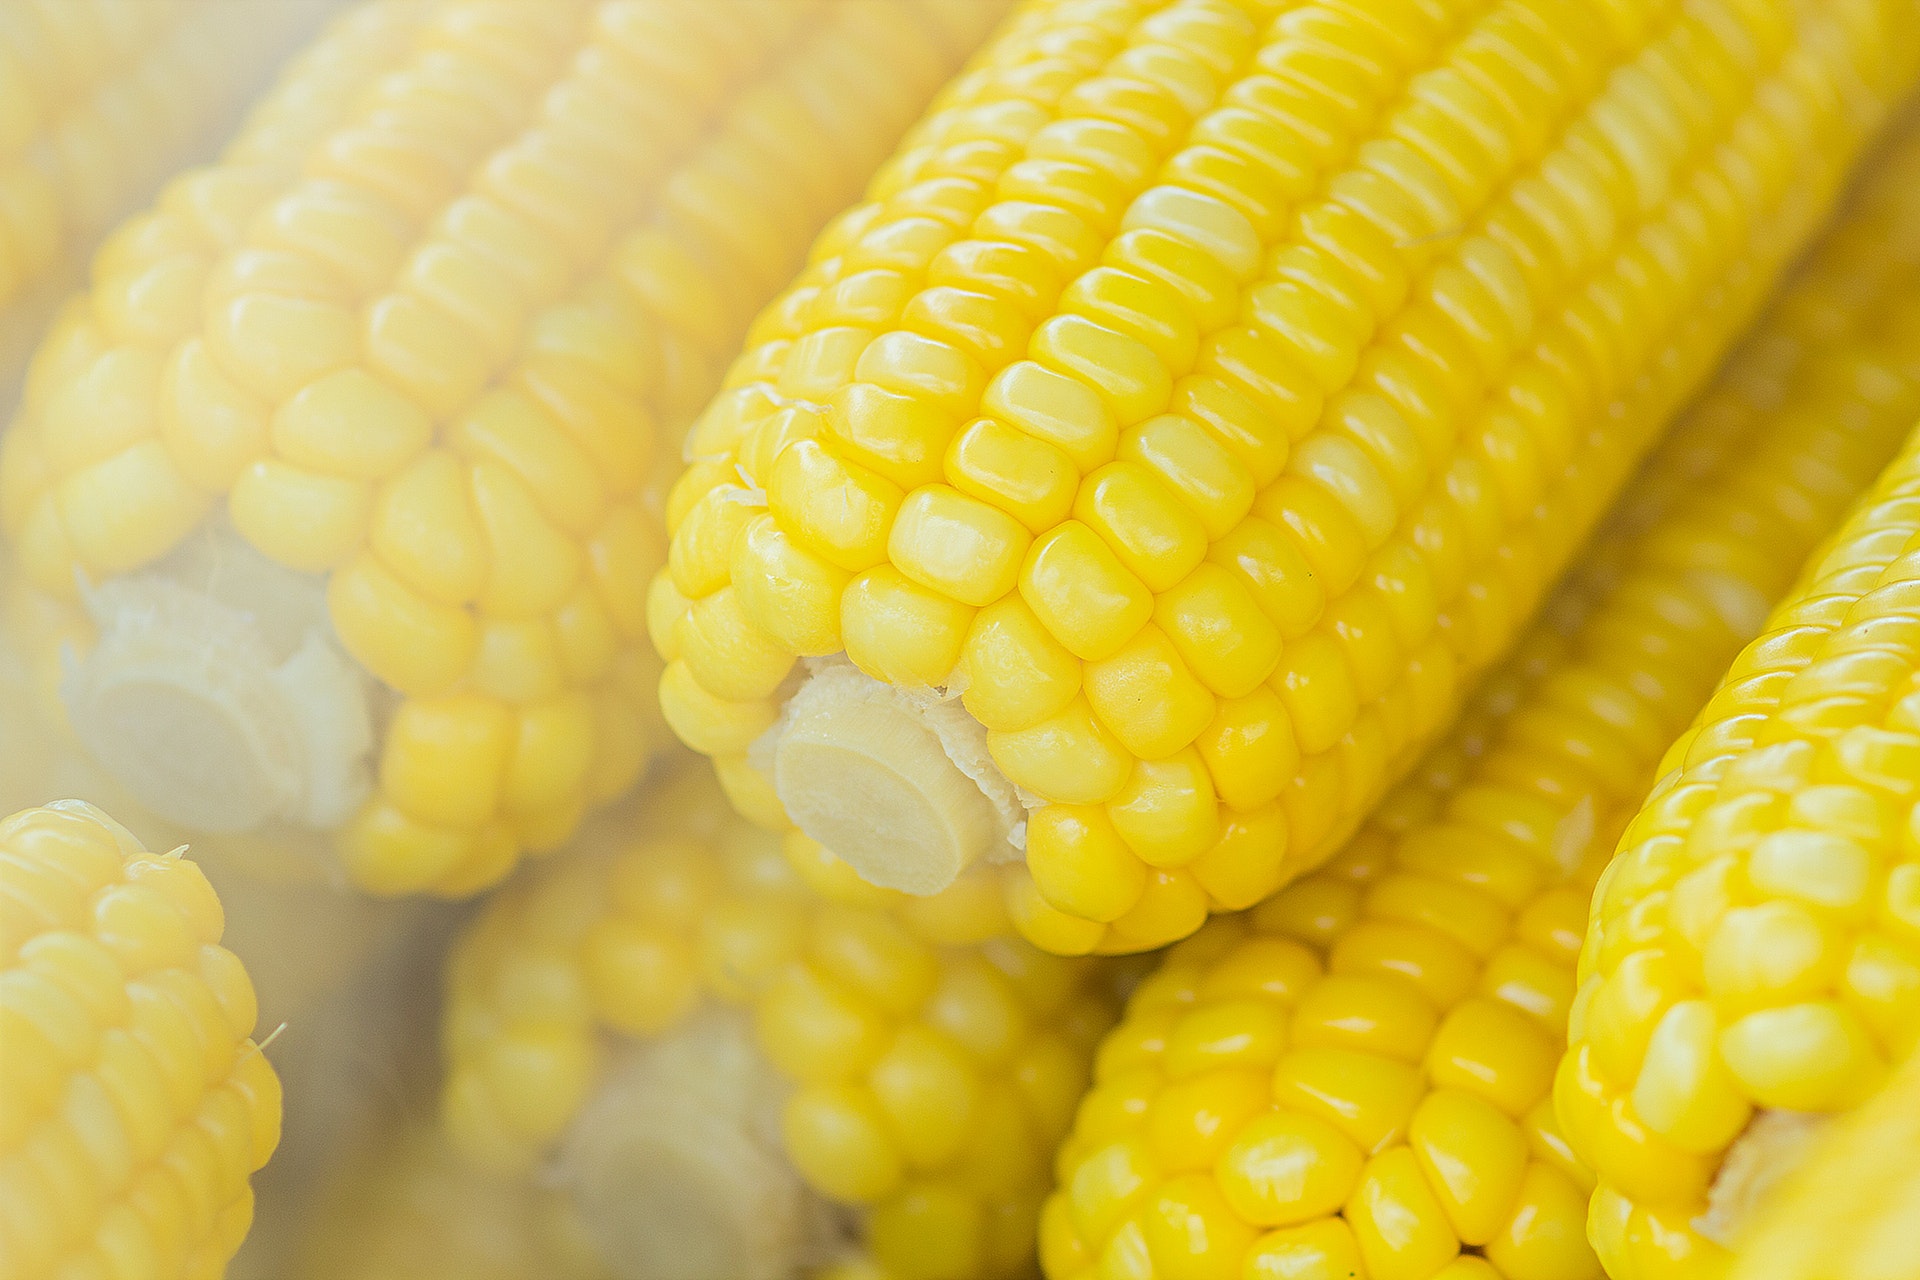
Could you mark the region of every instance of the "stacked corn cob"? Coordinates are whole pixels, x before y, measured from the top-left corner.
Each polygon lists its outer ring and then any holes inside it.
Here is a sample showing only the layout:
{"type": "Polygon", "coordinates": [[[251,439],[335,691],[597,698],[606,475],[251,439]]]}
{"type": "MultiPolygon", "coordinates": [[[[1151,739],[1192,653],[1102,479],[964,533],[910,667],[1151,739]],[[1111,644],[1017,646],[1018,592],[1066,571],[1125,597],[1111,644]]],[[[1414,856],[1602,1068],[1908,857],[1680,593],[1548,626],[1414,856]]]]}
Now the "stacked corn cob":
{"type": "Polygon", "coordinates": [[[762,316],[723,393],[690,437],[695,462],[673,493],[671,570],[653,588],[663,710],[684,741],[715,757],[746,811],[793,820],[877,883],[924,893],[978,860],[1024,860],[1008,891],[1027,936],[1056,951],[1145,948],[1186,934],[1211,910],[1247,906],[1323,857],[1443,724],[1463,683],[1499,654],[1660,423],[1742,322],[1724,294],[1753,297],[1804,235],[1846,162],[1913,74],[1920,34],[1905,2],[1414,0],[1293,4],[1063,0],[1033,6],[979,61],[980,104],[902,153],[875,184],[872,218],[851,228],[839,271],[813,270],[762,316]]]}
{"type": "Polygon", "coordinates": [[[1808,552],[1895,450],[1920,400],[1920,133],[1911,131],[1706,398],[1681,420],[1511,664],[1489,683],[1454,737],[1331,865],[1244,915],[1210,924],[1141,985],[1120,1028],[1104,1043],[1043,1224],[1042,1256],[1052,1280],[1107,1275],[1369,1277],[1373,1280],[1575,1280],[1600,1274],[1585,1234],[1590,1176],[1574,1158],[1554,1116],[1550,1085],[1568,1017],[1588,890],[1671,741],[1808,552]]]}
{"type": "Polygon", "coordinates": [[[815,891],[775,838],[734,818],[703,767],[660,789],[622,825],[647,834],[569,856],[503,889],[458,947],[450,966],[443,1115],[456,1145],[491,1169],[514,1173],[544,1166],[579,1234],[618,1275],[779,1280],[801,1267],[920,1280],[1015,1276],[1031,1266],[1035,1223],[1052,1153],[1085,1086],[1094,1040],[1112,1022],[1118,974],[1110,962],[1060,960],[1009,938],[975,941],[883,904],[836,901],[815,891]]]}
{"type": "Polygon", "coordinates": [[[1920,1275],[1920,1252],[1915,1249],[1916,1223],[1920,1223],[1920,1056],[1910,1056],[1901,1071],[1870,1103],[1834,1124],[1770,1205],[1768,1215],[1742,1249],[1730,1280],[1911,1280],[1920,1275]]]}
{"type": "Polygon", "coordinates": [[[1912,552],[1920,533],[1920,438],[1914,438],[1730,670],[1707,706],[1662,762],[1661,780],[1630,825],[1594,894],[1570,1025],[1571,1047],[1555,1079],[1555,1104],[1572,1149],[1598,1176],[1591,1221],[1594,1244],[1615,1280],[1718,1276],[1772,1181],[1792,1165],[1824,1115],[1848,1111],[1866,1099],[1920,1036],[1920,884],[1910,812],[1920,771],[1919,628],[1913,603],[1920,580],[1912,552]]]}
{"type": "Polygon", "coordinates": [[[64,289],[95,238],[219,128],[326,6],[329,0],[284,0],[251,9],[242,22],[217,0],[18,0],[0,7],[0,403],[11,402],[15,378],[55,290],[64,289]]]}
{"type": "Polygon", "coordinates": [[[70,802],[0,821],[0,1273],[12,1280],[98,1276],[216,1280],[246,1233],[253,1209],[248,1177],[264,1163],[278,1141],[281,1091],[273,1069],[249,1037],[255,1022],[254,993],[241,963],[221,946],[222,906],[195,865],[175,855],[153,856],[97,810],[70,802]]]}
{"type": "Polygon", "coordinates": [[[86,641],[60,689],[77,734],[142,804],[194,830],[312,828],[336,834],[353,879],[374,892],[469,893],[502,877],[525,849],[555,848],[589,809],[628,788],[657,746],[654,661],[644,640],[644,586],[665,551],[655,515],[682,426],[712,388],[737,332],[998,12],[996,0],[808,0],[747,8],[685,0],[365,0],[298,61],[215,167],[182,176],[102,250],[89,293],[70,304],[39,353],[0,461],[0,523],[37,587],[65,601],[86,641]]]}

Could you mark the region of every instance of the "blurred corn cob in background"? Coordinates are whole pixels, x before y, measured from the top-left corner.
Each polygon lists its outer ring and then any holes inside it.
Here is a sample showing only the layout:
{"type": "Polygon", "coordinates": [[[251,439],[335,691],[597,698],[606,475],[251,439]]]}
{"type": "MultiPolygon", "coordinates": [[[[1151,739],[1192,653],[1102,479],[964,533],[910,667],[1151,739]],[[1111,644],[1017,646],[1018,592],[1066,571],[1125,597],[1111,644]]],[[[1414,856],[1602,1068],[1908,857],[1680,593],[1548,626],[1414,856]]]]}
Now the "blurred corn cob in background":
{"type": "Polygon", "coordinates": [[[1466,682],[1500,654],[1641,452],[1745,320],[1737,310],[1703,326],[1697,313],[1775,273],[1810,229],[1850,159],[1913,77],[1920,31],[1908,0],[1559,3],[1553,0],[1280,3],[1036,4],[976,61],[982,101],[956,143],[920,136],[884,171],[839,272],[811,271],[761,316],[728,385],[690,436],[691,467],[668,505],[675,542],[651,603],[664,712],[684,741],[715,758],[746,811],[790,818],[878,884],[926,892],[977,860],[1023,860],[1009,887],[1027,936],[1056,951],[1145,948],[1192,931],[1209,910],[1244,907],[1326,856],[1443,726],[1466,682]]]}
{"type": "Polygon", "coordinates": [[[225,133],[235,112],[268,78],[284,55],[336,0],[285,0],[242,6],[230,0],[11,0],[0,6],[0,412],[10,412],[19,371],[55,299],[72,287],[97,237],[172,171],[225,133]]]}
{"type": "Polygon", "coordinates": [[[1920,1251],[1914,1246],[1920,1227],[1920,1056],[1909,1056],[1904,1066],[1868,1104],[1833,1123],[1769,1204],[1768,1214],[1744,1242],[1729,1280],[1913,1280],[1920,1275],[1920,1251]]]}
{"type": "Polygon", "coordinates": [[[1032,1270],[1035,1222],[1053,1152],[1086,1085],[1094,1040],[1111,1024],[1126,969],[1115,962],[1054,958],[1001,933],[996,913],[934,919],[879,902],[821,895],[777,839],[734,816],[703,765],[694,765],[602,823],[591,844],[502,888],[457,946],[449,968],[443,1120],[456,1146],[486,1167],[560,1193],[561,1237],[587,1241],[606,1269],[622,1277],[775,1280],[798,1273],[942,1280],[1016,1276],[1032,1270]]]}
{"type": "Polygon", "coordinates": [[[1827,1117],[1861,1105],[1920,1036],[1920,883],[1913,806],[1920,777],[1920,582],[1920,436],[1914,437],[1723,678],[1717,693],[1663,759],[1660,780],[1624,835],[1593,896],[1569,1030],[1571,1046],[1555,1077],[1555,1106],[1572,1149],[1598,1176],[1590,1232],[1615,1280],[1722,1276],[1730,1260],[1724,1250],[1764,1217],[1769,1189],[1794,1166],[1827,1117]]]}
{"type": "Polygon", "coordinates": [[[143,805],[191,830],[335,834],[351,878],[377,893],[468,894],[502,877],[526,849],[560,845],[585,811],[629,787],[662,740],[653,705],[658,666],[643,637],[645,585],[665,552],[657,514],[684,424],[713,389],[739,332],[1001,10],[995,0],[811,0],[751,6],[693,0],[368,0],[347,12],[266,97],[217,165],[185,174],[112,238],[35,358],[20,415],[0,446],[0,520],[24,573],[66,608],[74,656],[29,655],[40,678],[56,681],[77,736],[143,805]]]}
{"type": "Polygon", "coordinates": [[[177,854],[149,855],[125,830],[88,805],[65,802],[0,821],[0,1272],[11,1280],[120,1275],[153,1280],[217,1280],[247,1232],[254,1204],[248,1178],[265,1163],[279,1139],[281,1096],[275,1071],[252,1039],[256,1001],[245,968],[221,943],[223,906],[195,865],[177,854]]]}
{"type": "Polygon", "coordinates": [[[1553,1114],[1551,1079],[1564,1040],[1588,893],[1671,742],[1805,559],[1898,447],[1920,406],[1920,133],[1906,126],[1848,209],[1711,388],[1649,461],[1511,660],[1482,688],[1452,735],[1330,864],[1242,916],[1212,922],[1144,981],[1097,1059],[1096,1081],[1059,1160],[1060,1186],[1043,1222],[1043,1258],[1051,1280],[1135,1272],[1192,1277],[1365,1277],[1374,1280],[1578,1280],[1600,1274],[1585,1232],[1592,1178],[1572,1157],[1553,1114]]]}

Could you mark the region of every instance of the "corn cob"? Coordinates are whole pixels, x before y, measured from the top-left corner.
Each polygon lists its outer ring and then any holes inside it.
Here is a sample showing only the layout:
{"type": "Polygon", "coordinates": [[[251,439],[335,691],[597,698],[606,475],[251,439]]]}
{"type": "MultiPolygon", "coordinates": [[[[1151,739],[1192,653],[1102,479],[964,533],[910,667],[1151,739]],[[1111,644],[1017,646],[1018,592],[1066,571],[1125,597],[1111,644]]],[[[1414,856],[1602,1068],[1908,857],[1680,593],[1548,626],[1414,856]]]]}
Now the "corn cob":
{"type": "Polygon", "coordinates": [[[80,255],[119,217],[226,122],[290,46],[306,32],[332,0],[283,0],[251,10],[241,22],[218,0],[18,0],[0,7],[0,404],[8,404],[32,338],[57,292],[69,287],[80,255]]]}
{"type": "Polygon", "coordinates": [[[678,0],[367,0],[296,64],[215,167],[183,176],[102,250],[89,294],[72,301],[38,354],[0,462],[0,523],[36,586],[65,600],[89,635],[60,688],[76,734],[143,805],[195,831],[310,829],[330,834],[355,882],[374,892],[467,894],[503,876],[524,851],[560,845],[586,810],[626,790],[665,738],[653,704],[658,665],[645,642],[645,585],[665,550],[656,515],[679,434],[719,379],[719,357],[999,9],[996,0],[813,0],[747,7],[678,0]]]}
{"type": "Polygon", "coordinates": [[[1920,532],[1920,438],[1913,438],[1729,672],[1710,702],[1662,761],[1661,780],[1630,825],[1594,894],[1570,1025],[1570,1047],[1555,1076],[1555,1107],[1572,1148],[1598,1175],[1590,1233],[1616,1280],[1718,1276],[1771,1176],[1790,1167],[1823,1116],[1852,1109],[1880,1084],[1889,1063],[1911,1052],[1920,1023],[1920,940],[1913,902],[1912,836],[1905,834],[1920,753],[1920,708],[1914,697],[1913,595],[1919,574],[1909,552],[1920,532]]]}
{"type": "Polygon", "coordinates": [[[706,769],[688,769],[618,825],[647,833],[564,858],[503,889],[454,950],[443,1039],[448,1071],[441,1114],[455,1145],[490,1170],[527,1173],[565,1192],[567,1216],[618,1276],[775,1280],[802,1271],[924,1280],[1012,1276],[1031,1268],[1035,1221],[1050,1158],[1085,1084],[1094,1041],[1116,1013],[1114,962],[1057,959],[1003,935],[976,942],[954,927],[931,931],[886,903],[861,905],[820,895],[778,839],[732,816],[706,769]]]}
{"type": "Polygon", "coordinates": [[[1743,1243],[1730,1280],[1916,1280],[1920,1275],[1920,1056],[1913,1056],[1872,1102],[1834,1123],[1789,1182],[1782,1186],[1752,1235],[1743,1243]]]}
{"type": "Polygon", "coordinates": [[[695,460],[668,504],[674,547],[652,598],[663,712],[685,742],[715,757],[746,811],[791,819],[879,885],[926,892],[978,860],[1025,860],[1010,888],[1029,938],[1061,952],[1151,946],[1192,931],[1208,910],[1246,906],[1324,857],[1441,726],[1465,682],[1499,654],[1664,418],[1721,349],[1689,319],[1744,270],[1769,278],[1806,232],[1844,164],[1914,69],[1914,25],[1905,3],[1397,0],[1393,4],[1064,1],[1032,6],[977,62],[977,105],[931,118],[838,233],[839,272],[813,271],[767,310],[689,444],[695,460]]]}
{"type": "Polygon", "coordinates": [[[248,1177],[263,1165],[279,1140],[280,1087],[272,1068],[250,1038],[256,1013],[253,990],[241,962],[221,945],[222,906],[195,864],[176,855],[150,855],[124,830],[90,806],[65,802],[0,821],[0,1158],[0,1273],[12,1280],[111,1275],[188,1280],[217,1279],[246,1233],[253,1209],[248,1177]]]}
{"type": "Polygon", "coordinates": [[[1571,1158],[1554,1118],[1549,1085],[1565,1031],[1586,894],[1659,759],[1804,557],[1894,450],[1920,403],[1920,134],[1910,135],[1709,393],[1647,464],[1583,561],[1450,739],[1329,865],[1243,915],[1211,922],[1144,981],[1096,1059],[1095,1082],[1058,1161],[1060,1187],[1043,1214],[1042,1261],[1051,1280],[1120,1275],[1398,1280],[1580,1280],[1600,1274],[1584,1233],[1590,1176],[1571,1158]]]}

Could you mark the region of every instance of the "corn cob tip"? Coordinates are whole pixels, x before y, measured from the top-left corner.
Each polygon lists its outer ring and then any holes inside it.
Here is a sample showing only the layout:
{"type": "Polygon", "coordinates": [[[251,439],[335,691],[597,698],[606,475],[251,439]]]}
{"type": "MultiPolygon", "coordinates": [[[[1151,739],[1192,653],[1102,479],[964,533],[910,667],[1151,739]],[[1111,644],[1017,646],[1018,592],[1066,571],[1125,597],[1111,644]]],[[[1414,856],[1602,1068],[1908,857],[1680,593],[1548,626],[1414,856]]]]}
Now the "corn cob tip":
{"type": "Polygon", "coordinates": [[[976,861],[1011,857],[1011,835],[1023,813],[1016,793],[993,766],[987,752],[984,729],[959,706],[894,689],[844,663],[822,666],[801,686],[787,706],[772,745],[772,781],[788,815],[806,835],[833,851],[871,884],[922,896],[940,892],[976,861]]]}
{"type": "Polygon", "coordinates": [[[351,817],[370,790],[371,726],[366,678],[342,651],[327,622],[321,584],[273,564],[230,531],[208,533],[152,572],[130,575],[81,592],[98,639],[83,655],[68,657],[61,692],[72,726],[84,745],[137,802],[163,818],[205,833],[250,831],[274,819],[325,829],[351,817]]]}
{"type": "Polygon", "coordinates": [[[1762,1208],[1780,1185],[1791,1177],[1803,1164],[1828,1122],[1826,1117],[1808,1113],[1770,1110],[1757,1113],[1743,1134],[1733,1142],[1708,1193],[1708,1211],[1692,1223],[1699,1233],[1723,1247],[1732,1247],[1763,1217],[1762,1208]]]}
{"type": "Polygon", "coordinates": [[[752,1043],[750,1029],[738,1014],[709,1013],[665,1039],[634,1049],[578,1117],[562,1151],[561,1165],[588,1240],[620,1280],[702,1280],[719,1275],[741,1280],[776,1280],[799,1273],[811,1256],[825,1213],[778,1148],[778,1084],[752,1043]]]}

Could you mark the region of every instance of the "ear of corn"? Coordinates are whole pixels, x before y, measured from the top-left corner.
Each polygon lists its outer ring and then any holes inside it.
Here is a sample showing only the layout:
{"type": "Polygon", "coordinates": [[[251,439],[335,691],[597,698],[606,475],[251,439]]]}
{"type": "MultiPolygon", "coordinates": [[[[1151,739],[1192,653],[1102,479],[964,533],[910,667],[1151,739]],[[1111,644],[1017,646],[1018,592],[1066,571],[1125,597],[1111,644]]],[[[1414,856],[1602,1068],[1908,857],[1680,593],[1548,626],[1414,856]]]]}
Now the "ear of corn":
{"type": "MultiPolygon", "coordinates": [[[[1051,1280],[1128,1275],[1393,1280],[1581,1280],[1601,1273],[1585,1234],[1592,1177],[1573,1156],[1554,1114],[1551,1087],[1568,1020],[1588,891],[1671,742],[1808,553],[1893,452],[1920,405],[1920,238],[1920,136],[1909,135],[1701,402],[1682,417],[1510,662],[1485,685],[1452,737],[1329,865],[1243,915],[1212,922],[1145,979],[1096,1060],[1096,1082],[1058,1159],[1059,1185],[1042,1218],[1042,1259],[1051,1280]]],[[[1613,1269],[1616,1280],[1669,1274],[1613,1269]]]]}
{"type": "Polygon", "coordinates": [[[1920,1055],[1912,1057],[1867,1106],[1834,1122],[1792,1177],[1767,1204],[1766,1214],[1744,1240],[1729,1280],[1910,1280],[1920,1273],[1920,1257],[1915,1248],[1915,1224],[1920,1221],[1920,1055]]]}
{"type": "Polygon", "coordinates": [[[251,1036],[256,1012],[253,989],[239,959],[221,946],[222,906],[197,867],[177,854],[153,856],[98,810],[66,802],[0,821],[0,1273],[12,1279],[120,1275],[185,1280],[218,1278],[248,1230],[253,1207],[249,1176],[264,1164],[278,1142],[281,1105],[279,1080],[251,1036]]]}
{"type": "Polygon", "coordinates": [[[1438,731],[1464,684],[1499,655],[1640,452],[1742,321],[1697,322],[1718,294],[1771,276],[1807,231],[1847,159],[1913,73],[1915,28],[1903,5],[1442,3],[1264,5],[1188,1],[1033,4],[978,61],[970,104],[929,117],[813,271],[767,311],[689,444],[695,460],[670,501],[674,551],[653,591],[663,710],[683,740],[711,756],[756,812],[777,794],[791,818],[878,883],[922,892],[982,858],[1024,861],[1009,888],[1027,936],[1056,951],[1144,948],[1190,933],[1210,910],[1244,907],[1322,859],[1438,731]]]}
{"type": "Polygon", "coordinates": [[[14,380],[55,293],[70,287],[79,258],[102,232],[223,125],[289,47],[313,24],[330,0],[283,0],[252,8],[241,22],[219,0],[20,0],[0,7],[0,403],[11,402],[14,380]]]}
{"type": "Polygon", "coordinates": [[[39,353],[0,464],[0,524],[37,587],[69,602],[84,640],[60,690],[76,733],[143,804],[193,830],[312,829],[335,834],[350,877],[373,892],[467,894],[502,877],[525,850],[556,848],[587,810],[626,790],[664,739],[653,708],[658,665],[645,643],[645,585],[665,551],[656,514],[682,428],[713,388],[738,333],[1000,9],[996,0],[814,0],[751,6],[691,0],[366,0],[298,61],[215,166],[187,174],[113,237],[39,353]],[[169,745],[186,735],[204,746],[189,767],[169,745]]]}
{"type": "Polygon", "coordinates": [[[1912,439],[1726,675],[1717,693],[1663,760],[1661,780],[1629,826],[1594,895],[1570,1029],[1570,1048],[1555,1082],[1556,1107],[1570,1143],[1600,1179],[1593,1206],[1593,1239],[1613,1275],[1637,1278],[1720,1275],[1728,1262],[1722,1246],[1740,1235],[1772,1174],[1790,1166],[1821,1118],[1857,1107],[1913,1047],[1920,1024],[1920,940],[1912,896],[1920,882],[1911,827],[1920,736],[1913,598],[1920,573],[1911,554],[1920,536],[1920,439],[1912,439]]]}
{"type": "Polygon", "coordinates": [[[441,1112],[455,1145],[485,1166],[563,1189],[567,1214],[613,1272],[630,1277],[723,1275],[758,1280],[843,1268],[907,1280],[1015,1277],[1032,1266],[1035,1222],[1052,1154],[1085,1087],[1094,1041],[1113,1019],[1117,975],[1112,962],[1058,959],[1005,936],[980,941],[906,911],[875,891],[820,894],[809,845],[780,841],[732,816],[704,770],[690,770],[626,815],[601,849],[571,855],[503,889],[454,951],[443,1042],[449,1068],[441,1112]]]}

